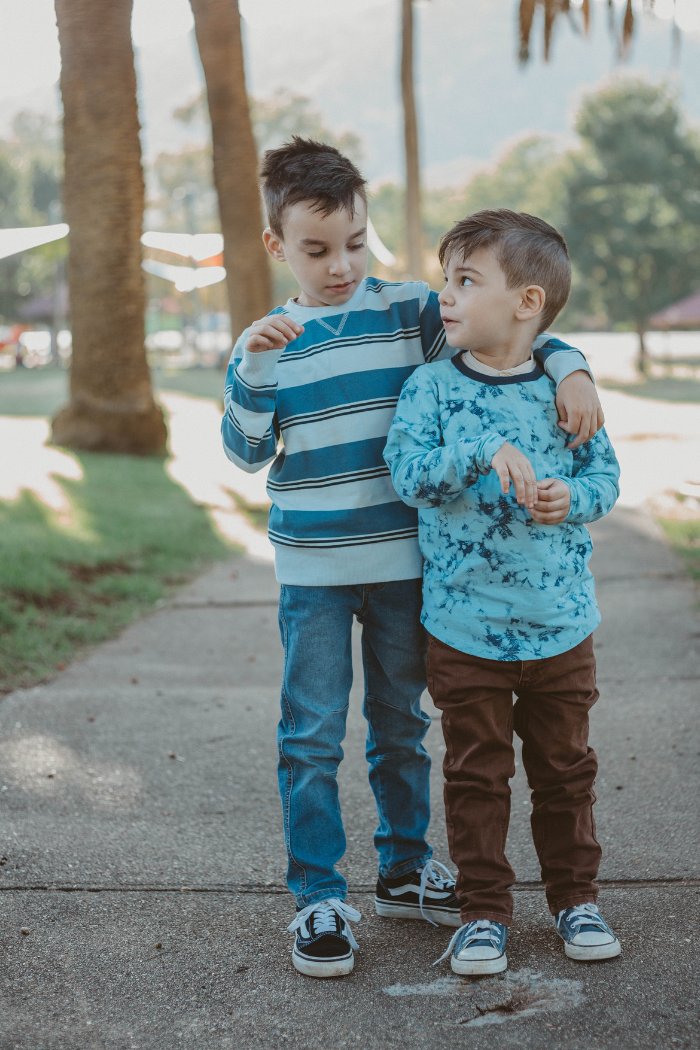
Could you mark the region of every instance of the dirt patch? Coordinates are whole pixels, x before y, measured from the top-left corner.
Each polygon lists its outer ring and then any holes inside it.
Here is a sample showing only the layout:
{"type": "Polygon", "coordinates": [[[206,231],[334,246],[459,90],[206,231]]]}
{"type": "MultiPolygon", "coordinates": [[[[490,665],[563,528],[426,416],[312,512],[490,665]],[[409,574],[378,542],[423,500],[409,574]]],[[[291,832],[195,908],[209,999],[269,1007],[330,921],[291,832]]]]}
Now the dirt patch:
{"type": "Polygon", "coordinates": [[[17,611],[22,612],[29,608],[33,608],[42,611],[69,614],[75,612],[78,607],[75,597],[60,591],[54,591],[45,595],[15,589],[5,592],[14,603],[17,611]]]}
{"type": "Polygon", "coordinates": [[[130,575],[134,570],[129,564],[121,560],[111,560],[92,565],[64,563],[63,567],[75,582],[88,584],[105,575],[130,575]]]}
{"type": "Polygon", "coordinates": [[[525,969],[499,977],[473,982],[470,978],[443,977],[429,983],[414,985],[394,985],[383,990],[390,996],[432,995],[445,996],[460,996],[459,1006],[463,1014],[453,1021],[444,1023],[478,1027],[522,1018],[541,1012],[559,1011],[581,1005],[585,1000],[582,981],[544,978],[541,973],[525,969]]]}

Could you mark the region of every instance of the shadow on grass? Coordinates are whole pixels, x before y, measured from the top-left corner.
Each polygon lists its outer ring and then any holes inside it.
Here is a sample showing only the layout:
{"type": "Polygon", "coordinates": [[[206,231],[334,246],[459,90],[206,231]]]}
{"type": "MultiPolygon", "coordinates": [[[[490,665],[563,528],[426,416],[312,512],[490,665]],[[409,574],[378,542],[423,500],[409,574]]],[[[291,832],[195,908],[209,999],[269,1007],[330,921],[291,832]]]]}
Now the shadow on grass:
{"type": "Polygon", "coordinates": [[[653,378],[631,384],[622,384],[607,380],[599,380],[597,384],[606,389],[618,391],[632,396],[668,402],[700,403],[700,380],[665,377],[663,378],[653,378]]]}
{"type": "Polygon", "coordinates": [[[193,503],[181,487],[168,477],[163,459],[91,454],[77,455],[85,474],[81,481],[61,482],[71,504],[73,524],[61,525],[56,514],[26,492],[13,502],[0,501],[0,692],[35,683],[56,671],[81,646],[107,639],[175,586],[183,583],[212,560],[229,557],[233,549],[218,535],[205,509],[193,503]]]}

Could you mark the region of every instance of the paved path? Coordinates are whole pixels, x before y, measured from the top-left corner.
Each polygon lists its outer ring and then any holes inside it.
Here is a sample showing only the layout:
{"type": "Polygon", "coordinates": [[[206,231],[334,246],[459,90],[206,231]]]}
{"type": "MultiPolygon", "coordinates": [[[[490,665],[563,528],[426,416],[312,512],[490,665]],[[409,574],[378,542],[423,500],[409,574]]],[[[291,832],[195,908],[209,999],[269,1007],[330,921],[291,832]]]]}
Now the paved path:
{"type": "MultiPolygon", "coordinates": [[[[366,780],[359,696],[355,694],[340,782],[350,847],[344,862],[353,904],[362,909],[356,970],[346,979],[322,982],[297,976],[289,961],[292,903],[283,885],[284,855],[275,778],[275,730],[281,657],[276,624],[276,587],[270,566],[239,559],[215,568],[164,607],[45,686],[9,695],[0,707],[0,1050],[61,1050],[323,1048],[564,1048],[568,1050],[697,1047],[700,1043],[697,989],[700,865],[698,855],[700,622],[691,609],[697,596],[647,518],[624,508],[593,528],[598,591],[605,621],[596,636],[602,699],[593,712],[593,740],[601,759],[597,821],[604,849],[602,907],[623,940],[623,957],[607,964],[583,966],[566,960],[547,913],[528,830],[529,801],[519,766],[508,853],[518,873],[517,918],[509,943],[508,978],[463,984],[432,963],[445,947],[449,933],[422,924],[381,920],[372,914],[374,810],[366,780]]],[[[440,791],[441,733],[436,718],[427,740],[434,762],[434,841],[439,859],[447,860],[440,791]]]]}

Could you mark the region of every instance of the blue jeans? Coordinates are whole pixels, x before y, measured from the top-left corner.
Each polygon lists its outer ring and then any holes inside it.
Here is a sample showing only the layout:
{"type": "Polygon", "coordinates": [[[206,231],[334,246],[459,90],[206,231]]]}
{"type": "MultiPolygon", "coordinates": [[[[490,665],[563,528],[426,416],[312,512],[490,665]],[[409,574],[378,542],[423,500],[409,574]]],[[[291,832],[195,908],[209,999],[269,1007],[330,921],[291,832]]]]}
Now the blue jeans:
{"type": "Polygon", "coordinates": [[[282,716],[278,729],[278,771],[288,862],[287,882],[300,907],[331,897],[346,898],[347,882],[334,868],[345,852],[346,842],[338,800],[337,769],[342,757],[352,677],[351,632],[354,616],[361,623],[365,694],[363,712],[368,724],[366,754],[379,820],[374,839],[381,874],[395,878],[425,864],[433,852],[425,840],[430,815],[429,796],[430,759],[422,744],[431,720],[421,709],[420,698],[425,686],[426,635],[420,621],[422,580],[333,587],[282,585],[278,618],[286,658],[281,698],[282,716]]]}

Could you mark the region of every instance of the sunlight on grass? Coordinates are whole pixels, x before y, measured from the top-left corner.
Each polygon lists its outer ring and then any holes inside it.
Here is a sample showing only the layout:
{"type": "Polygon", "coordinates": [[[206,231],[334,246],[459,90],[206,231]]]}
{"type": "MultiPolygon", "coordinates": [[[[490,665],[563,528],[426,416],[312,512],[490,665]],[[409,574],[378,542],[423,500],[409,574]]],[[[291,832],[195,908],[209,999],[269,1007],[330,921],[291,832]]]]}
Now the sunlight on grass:
{"type": "Polygon", "coordinates": [[[208,507],[219,530],[228,540],[241,544],[250,556],[269,563],[274,562],[274,550],[265,532],[264,511],[271,504],[266,492],[267,468],[251,475],[233,465],[223,454],[220,431],[221,411],[215,401],[171,393],[162,393],[159,398],[169,413],[170,447],[172,458],[168,465],[168,472],[190,495],[195,501],[208,507]],[[248,513],[243,509],[250,504],[248,513]]]}
{"type": "Polygon", "coordinates": [[[63,490],[55,480],[55,476],[76,480],[82,479],[82,469],[74,457],[54,448],[46,447],[50,433],[48,421],[43,419],[7,418],[0,417],[0,500],[12,501],[18,498],[22,490],[30,491],[45,505],[57,513],[61,524],[68,525],[72,523],[71,505],[63,490]]]}

